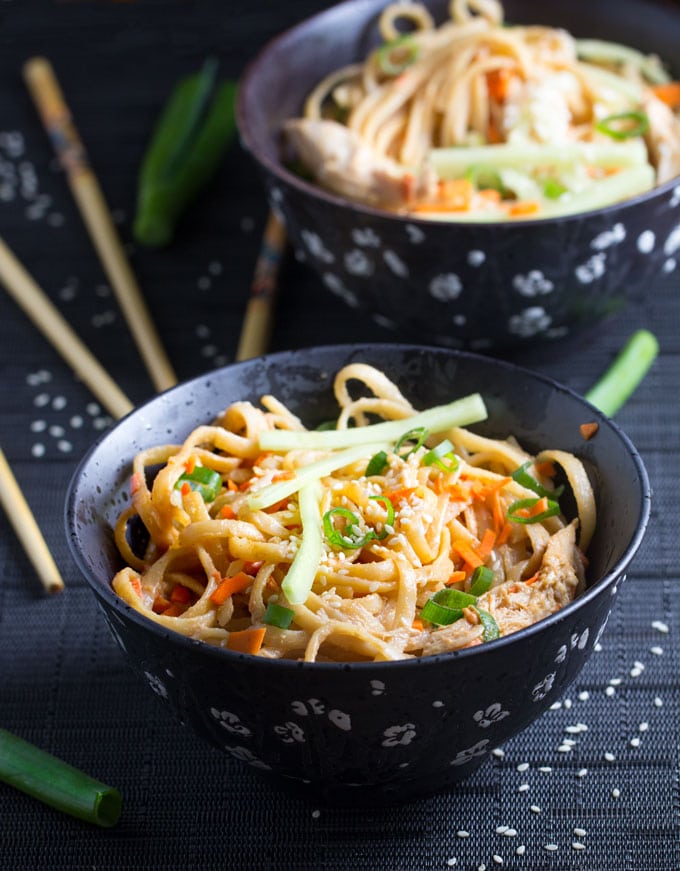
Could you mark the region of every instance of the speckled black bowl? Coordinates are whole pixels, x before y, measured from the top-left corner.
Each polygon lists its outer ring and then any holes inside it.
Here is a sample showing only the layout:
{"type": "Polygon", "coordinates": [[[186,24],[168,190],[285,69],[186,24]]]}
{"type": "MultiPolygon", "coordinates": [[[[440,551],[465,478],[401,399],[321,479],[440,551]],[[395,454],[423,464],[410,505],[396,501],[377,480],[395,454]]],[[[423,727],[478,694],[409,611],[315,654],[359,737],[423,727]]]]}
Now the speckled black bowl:
{"type": "Polygon", "coordinates": [[[279,353],[229,366],[173,388],[132,412],[94,445],[75,473],[67,496],[67,532],[72,554],[93,591],[132,668],[168,708],[199,735],[252,766],[306,786],[315,797],[333,801],[402,801],[445,788],[468,776],[494,748],[533,721],[566,691],[585,663],[604,628],[620,581],[643,536],[649,513],[650,490],[640,456],[620,429],[574,393],[547,379],[507,363],[448,349],[398,345],[346,345],[279,353]],[[113,518],[128,503],[127,488],[133,453],[154,444],[180,442],[194,427],[214,417],[231,401],[274,393],[312,427],[338,413],[331,389],[334,373],[345,364],[360,360],[384,369],[418,409],[479,390],[488,405],[489,419],[474,429],[499,438],[513,433],[530,451],[549,446],[575,452],[585,462],[597,495],[599,523],[589,551],[588,590],[561,612],[523,631],[470,650],[395,663],[328,664],[274,661],[217,649],[173,633],[138,614],[115,595],[109,582],[121,564],[112,539],[113,518]],[[597,420],[599,433],[587,443],[580,435],[579,423],[597,420]]]}
{"type": "MultiPolygon", "coordinates": [[[[284,217],[290,239],[299,254],[319,276],[320,293],[325,288],[403,337],[452,347],[491,351],[562,337],[621,309],[626,302],[653,292],[654,278],[675,268],[680,242],[680,178],[621,204],[583,214],[559,218],[508,223],[449,223],[391,215],[329,194],[289,172],[280,162],[279,133],[283,120],[300,114],[305,95],[326,72],[364,57],[377,38],[375,21],[386,0],[349,0],[301,23],[266,45],[242,76],[237,113],[241,139],[261,170],[270,204],[284,217]]],[[[577,35],[619,40],[675,62],[680,41],[680,10],[674,0],[559,0],[548,4],[538,0],[510,0],[505,4],[508,21],[562,25],[577,35]]],[[[425,0],[441,21],[448,0],[425,0]]]]}

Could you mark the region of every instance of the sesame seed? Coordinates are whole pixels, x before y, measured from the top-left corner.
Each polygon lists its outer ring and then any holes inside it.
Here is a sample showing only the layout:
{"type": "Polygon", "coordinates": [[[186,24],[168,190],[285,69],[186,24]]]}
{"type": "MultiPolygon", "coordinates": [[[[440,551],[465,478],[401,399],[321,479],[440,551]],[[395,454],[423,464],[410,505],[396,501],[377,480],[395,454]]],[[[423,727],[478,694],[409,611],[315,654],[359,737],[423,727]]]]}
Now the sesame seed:
{"type": "Polygon", "coordinates": [[[622,683],[622,679],[617,677],[616,677],[609,680],[609,685],[612,686],[618,686],[622,683]]]}
{"type": "Polygon", "coordinates": [[[644,670],[645,666],[644,663],[641,662],[637,660],[633,664],[635,668],[640,668],[638,669],[644,670]]]}
{"type": "Polygon", "coordinates": [[[578,696],[579,700],[583,701],[587,701],[590,697],[590,693],[587,691],[583,691],[578,694],[578,696]]]}
{"type": "Polygon", "coordinates": [[[312,818],[317,819],[319,818],[321,814],[320,810],[316,809],[314,810],[313,810],[311,814],[312,818]]]}
{"type": "Polygon", "coordinates": [[[496,830],[495,830],[497,834],[503,834],[508,831],[509,826],[505,825],[501,825],[496,827],[496,830]]]}
{"type": "Polygon", "coordinates": [[[573,844],[571,845],[574,850],[582,850],[586,849],[585,844],[584,844],[580,842],[576,841],[571,843],[573,844]]]}
{"type": "Polygon", "coordinates": [[[666,635],[670,630],[668,625],[664,622],[660,620],[654,620],[651,625],[654,629],[666,635]]]}
{"type": "Polygon", "coordinates": [[[630,677],[635,678],[639,677],[642,673],[642,669],[636,667],[630,670],[630,677]]]}
{"type": "Polygon", "coordinates": [[[529,809],[532,813],[539,814],[541,813],[541,809],[539,806],[535,805],[531,805],[529,809]]]}
{"type": "Polygon", "coordinates": [[[638,727],[638,728],[640,732],[644,732],[648,731],[650,725],[646,722],[641,722],[638,727]]]}
{"type": "Polygon", "coordinates": [[[517,766],[517,771],[519,772],[523,772],[529,769],[529,763],[525,762],[521,763],[517,766]]]}
{"type": "Polygon", "coordinates": [[[36,433],[44,432],[47,427],[46,421],[42,420],[33,420],[30,425],[30,431],[36,433]]]}
{"type": "Polygon", "coordinates": [[[486,871],[486,865],[483,863],[478,866],[478,871],[486,871]]]}
{"type": "Polygon", "coordinates": [[[553,769],[549,766],[540,766],[538,769],[539,772],[546,773],[551,773],[553,769]]]}
{"type": "Polygon", "coordinates": [[[496,748],[491,751],[494,756],[498,758],[504,758],[505,754],[504,750],[500,748],[496,748]]]}
{"type": "Polygon", "coordinates": [[[577,827],[573,829],[573,834],[578,837],[585,837],[587,833],[586,829],[581,828],[577,827]]]}
{"type": "Polygon", "coordinates": [[[565,709],[569,709],[572,707],[572,703],[571,699],[565,699],[563,703],[565,709]]]}
{"type": "Polygon", "coordinates": [[[655,697],[654,702],[653,702],[656,707],[662,707],[663,705],[663,701],[659,696],[655,697]]]}
{"type": "Polygon", "coordinates": [[[618,788],[614,788],[613,790],[612,788],[612,794],[613,798],[618,799],[620,796],[620,791],[618,788]]]}
{"type": "Polygon", "coordinates": [[[577,773],[577,777],[581,778],[585,777],[588,773],[588,769],[586,768],[581,768],[577,773]]]}
{"type": "Polygon", "coordinates": [[[495,853],[492,857],[493,860],[496,864],[501,865],[503,864],[503,860],[501,856],[495,853]]]}
{"type": "Polygon", "coordinates": [[[447,860],[447,864],[450,868],[451,867],[455,866],[457,863],[457,858],[455,857],[451,857],[447,860]]]}
{"type": "Polygon", "coordinates": [[[562,705],[562,703],[558,701],[553,703],[550,706],[550,710],[556,710],[561,709],[562,705]]]}
{"type": "Polygon", "coordinates": [[[518,786],[518,792],[525,792],[529,790],[530,786],[528,783],[522,783],[522,784],[518,786]]]}
{"type": "Polygon", "coordinates": [[[567,743],[564,743],[557,747],[557,752],[564,753],[570,753],[572,750],[572,745],[567,743]]]}
{"type": "Polygon", "coordinates": [[[608,686],[605,690],[605,694],[606,696],[611,697],[615,695],[615,690],[613,686],[608,686]]]}
{"type": "Polygon", "coordinates": [[[663,655],[663,648],[659,646],[654,646],[649,649],[649,651],[653,654],[659,656],[663,655]]]}
{"type": "Polygon", "coordinates": [[[464,830],[460,830],[456,833],[459,838],[466,838],[470,837],[470,833],[464,830]]]}
{"type": "Polygon", "coordinates": [[[603,648],[600,642],[597,642],[594,646],[594,648],[593,648],[595,652],[601,652],[603,648]]]}
{"type": "Polygon", "coordinates": [[[629,743],[630,743],[630,746],[635,748],[640,746],[641,740],[640,742],[640,738],[636,736],[631,739],[629,743]]]}
{"type": "Polygon", "coordinates": [[[526,846],[524,845],[520,845],[516,848],[515,853],[518,855],[524,855],[524,854],[526,850],[526,846]]]}
{"type": "Polygon", "coordinates": [[[549,843],[544,845],[544,848],[548,851],[553,852],[558,850],[559,849],[559,845],[553,843],[549,843]]]}
{"type": "Polygon", "coordinates": [[[616,758],[614,754],[610,752],[604,752],[603,757],[606,761],[610,762],[614,762],[616,758]]]}
{"type": "Polygon", "coordinates": [[[507,828],[505,832],[502,834],[506,837],[516,837],[517,835],[517,830],[513,828],[507,828]]]}

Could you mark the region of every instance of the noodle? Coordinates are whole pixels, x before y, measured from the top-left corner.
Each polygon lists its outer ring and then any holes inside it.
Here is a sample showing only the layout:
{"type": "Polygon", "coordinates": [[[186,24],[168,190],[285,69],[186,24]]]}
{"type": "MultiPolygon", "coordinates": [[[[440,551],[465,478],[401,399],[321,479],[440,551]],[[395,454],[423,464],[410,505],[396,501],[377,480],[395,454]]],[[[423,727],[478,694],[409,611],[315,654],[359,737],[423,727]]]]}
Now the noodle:
{"type": "Polygon", "coordinates": [[[498,220],[555,216],[600,207],[643,192],[680,174],[680,103],[674,86],[671,101],[667,101],[669,77],[658,59],[617,43],[577,39],[563,29],[537,26],[504,26],[502,5],[496,0],[451,0],[450,19],[437,27],[426,7],[416,2],[396,2],[385,7],[377,23],[383,43],[362,61],[329,73],[314,87],[305,102],[302,118],[288,120],[283,127],[289,150],[320,185],[349,198],[387,210],[445,220],[498,220]],[[534,150],[516,162],[515,154],[529,146],[534,150]],[[553,161],[555,145],[563,149],[561,162],[553,161]]]}
{"type": "Polygon", "coordinates": [[[364,364],[351,364],[338,372],[333,384],[340,411],[333,432],[309,431],[278,399],[263,396],[261,409],[248,402],[233,402],[212,425],[199,426],[179,445],[150,448],[134,457],[131,481],[132,505],[120,513],[113,535],[125,564],[111,582],[117,594],[146,617],[187,636],[220,647],[255,653],[264,657],[312,661],[395,660],[474,646],[540,620],[567,604],[583,588],[583,555],[596,525],[592,487],[580,461],[570,453],[548,449],[533,458],[513,440],[488,439],[450,421],[483,419],[483,403],[474,396],[418,413],[383,372],[364,364]],[[572,491],[579,517],[570,522],[561,514],[555,476],[561,467],[572,491]],[[141,553],[131,542],[144,536],[129,536],[135,525],[149,538],[141,553]],[[401,437],[377,439],[386,424],[401,437]],[[294,442],[294,448],[271,447],[282,439],[294,442]],[[324,448],[331,437],[341,444],[324,448]]]}

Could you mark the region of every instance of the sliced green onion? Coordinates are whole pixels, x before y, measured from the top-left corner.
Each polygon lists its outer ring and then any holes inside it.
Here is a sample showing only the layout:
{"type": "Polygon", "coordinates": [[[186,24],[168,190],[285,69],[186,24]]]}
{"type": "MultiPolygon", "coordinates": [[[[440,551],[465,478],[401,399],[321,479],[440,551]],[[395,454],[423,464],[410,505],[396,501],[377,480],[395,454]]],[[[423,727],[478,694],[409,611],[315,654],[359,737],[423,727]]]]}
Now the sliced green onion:
{"type": "Polygon", "coordinates": [[[507,195],[507,190],[498,171],[491,167],[476,165],[469,167],[465,174],[465,178],[471,182],[477,190],[496,190],[503,197],[507,195]]]}
{"type": "Polygon", "coordinates": [[[382,45],[377,51],[376,58],[379,69],[388,76],[397,76],[418,59],[419,51],[418,45],[410,35],[406,34],[382,45]]]}
{"type": "Polygon", "coordinates": [[[497,639],[500,635],[500,629],[494,617],[489,613],[481,609],[475,607],[474,609],[479,617],[483,627],[483,641],[488,642],[497,639]]]}
{"type": "Polygon", "coordinates": [[[299,496],[299,510],[302,527],[302,536],[300,545],[281,586],[283,592],[291,604],[301,604],[305,602],[312,587],[314,579],[323,551],[323,537],[319,506],[321,495],[321,488],[319,479],[315,478],[301,485],[299,496]]]}
{"type": "Polygon", "coordinates": [[[531,524],[545,520],[560,513],[560,507],[558,503],[551,499],[547,499],[548,506],[546,510],[531,516],[524,516],[518,512],[534,507],[543,497],[538,497],[518,500],[514,502],[509,506],[507,514],[507,519],[512,522],[527,524],[531,524]]]}
{"type": "Polygon", "coordinates": [[[420,616],[422,620],[438,625],[450,625],[463,617],[463,613],[461,609],[451,609],[436,602],[431,598],[425,604],[421,610],[420,616]]]}
{"type": "Polygon", "coordinates": [[[263,623],[282,629],[288,629],[295,615],[293,610],[273,602],[268,603],[263,618],[263,623]]]}
{"type": "Polygon", "coordinates": [[[434,594],[431,598],[435,602],[448,608],[459,609],[475,605],[476,601],[476,596],[453,588],[445,588],[434,594]]]}
{"type": "Polygon", "coordinates": [[[543,496],[557,500],[561,495],[564,490],[563,485],[553,490],[549,490],[544,487],[525,470],[531,465],[531,461],[526,461],[513,472],[511,476],[515,482],[526,488],[536,492],[539,496],[543,496]]]}
{"type": "Polygon", "coordinates": [[[659,345],[655,336],[649,331],[641,329],[631,335],[607,371],[586,394],[585,398],[611,418],[626,402],[648,372],[659,351],[659,345]]]}
{"type": "Polygon", "coordinates": [[[543,195],[549,199],[558,199],[567,192],[567,188],[559,181],[553,178],[547,178],[543,185],[543,195]]]}
{"type": "Polygon", "coordinates": [[[623,140],[643,136],[649,129],[649,121],[648,117],[645,113],[638,111],[632,111],[612,114],[604,118],[594,126],[599,132],[603,133],[616,140],[623,140]]]}
{"type": "Polygon", "coordinates": [[[406,427],[413,428],[423,427],[433,434],[445,431],[453,427],[466,426],[486,419],[487,411],[483,399],[478,393],[474,393],[445,405],[436,406],[415,414],[407,419],[392,420],[355,428],[322,432],[313,431],[267,430],[261,433],[258,439],[260,450],[286,451],[294,449],[331,450],[366,444],[379,441],[394,442],[403,435],[406,427]]]}
{"type": "MultiPolygon", "coordinates": [[[[384,449],[388,445],[372,443],[374,444],[359,444],[328,456],[297,469],[292,478],[285,479],[266,486],[250,495],[247,501],[250,510],[262,510],[286,498],[299,490],[306,483],[329,475],[333,472],[346,466],[371,454],[378,449],[384,449]]],[[[334,435],[335,433],[328,432],[317,435],[334,435]]]]}
{"type": "Polygon", "coordinates": [[[371,458],[366,468],[364,475],[368,477],[380,475],[384,472],[388,465],[388,454],[384,451],[380,451],[375,454],[371,458]]]}
{"type": "Polygon", "coordinates": [[[337,427],[337,422],[334,420],[329,420],[321,423],[316,427],[316,431],[322,431],[335,430],[337,427]]]}
{"type": "Polygon", "coordinates": [[[205,502],[211,502],[215,500],[222,487],[222,479],[219,473],[205,466],[196,466],[191,473],[183,473],[178,479],[175,486],[179,490],[186,482],[193,491],[199,491],[205,502]]]}
{"type": "Polygon", "coordinates": [[[375,538],[374,534],[371,530],[360,536],[358,526],[360,521],[356,514],[348,509],[339,506],[330,509],[323,515],[323,528],[326,539],[332,545],[341,549],[359,549],[375,538]],[[334,526],[334,517],[343,517],[346,522],[344,532],[334,526]]]}
{"type": "Polygon", "coordinates": [[[121,814],[122,799],[118,790],[94,779],[83,772],[5,730],[0,729],[0,780],[60,811],[103,827],[111,827],[117,823],[121,814]]]}
{"type": "Polygon", "coordinates": [[[394,452],[400,459],[406,459],[423,445],[429,434],[426,428],[421,426],[409,430],[402,435],[397,441],[394,448],[394,452]]]}
{"type": "Polygon", "coordinates": [[[383,525],[383,531],[380,533],[375,532],[374,534],[377,539],[382,540],[389,534],[385,526],[393,527],[395,516],[395,510],[392,502],[389,497],[382,495],[375,495],[368,498],[382,503],[385,507],[387,515],[383,525]]]}
{"type": "Polygon", "coordinates": [[[438,445],[427,453],[423,458],[423,464],[427,466],[435,465],[443,471],[448,473],[452,473],[457,471],[459,467],[459,460],[453,452],[453,445],[447,438],[438,445]],[[445,460],[449,460],[448,464],[445,460]]]}
{"type": "Polygon", "coordinates": [[[487,592],[492,587],[494,579],[494,574],[492,570],[485,566],[477,566],[471,577],[471,581],[469,590],[469,594],[476,597],[480,596],[487,592]]]}

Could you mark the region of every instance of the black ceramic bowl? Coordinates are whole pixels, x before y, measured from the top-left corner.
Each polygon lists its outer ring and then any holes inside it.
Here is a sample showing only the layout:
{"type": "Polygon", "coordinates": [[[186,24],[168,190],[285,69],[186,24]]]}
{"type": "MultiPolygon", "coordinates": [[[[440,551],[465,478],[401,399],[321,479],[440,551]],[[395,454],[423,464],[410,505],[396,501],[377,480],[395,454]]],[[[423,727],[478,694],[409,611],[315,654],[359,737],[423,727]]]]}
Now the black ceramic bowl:
{"type": "MultiPolygon", "coordinates": [[[[246,69],[241,81],[237,115],[242,142],[261,170],[270,204],[283,216],[293,246],[318,274],[321,285],[401,336],[452,347],[493,350],[562,337],[619,310],[630,299],[641,299],[657,275],[675,268],[680,241],[680,178],[618,205],[569,217],[506,223],[450,223],[401,217],[344,200],[299,178],[284,167],[280,159],[280,131],[283,120],[300,114],[305,96],[326,72],[363,58],[377,40],[376,19],[386,0],[348,0],[307,20],[270,42],[246,69]]],[[[680,42],[680,9],[673,0],[555,0],[507,0],[506,19],[515,23],[539,23],[564,26],[576,35],[618,40],[675,63],[680,42]]],[[[447,0],[424,0],[440,22],[446,14],[447,0]]]]}
{"type": "Polygon", "coordinates": [[[380,344],[335,346],[279,353],[226,367],[173,388],[132,412],[99,440],[82,461],[71,482],[67,505],[67,533],[73,556],[100,603],[109,625],[134,670],[173,713],[202,737],[254,767],[308,785],[316,798],[335,800],[403,800],[445,788],[468,776],[492,749],[535,720],[574,681],[604,629],[620,581],[643,536],[649,513],[649,483],[639,455],[620,429],[574,393],[552,381],[505,362],[441,348],[380,344]],[[392,663],[308,663],[270,660],[218,649],[171,632],[140,615],[116,596],[109,583],[121,564],[112,539],[113,520],[125,505],[132,457],[137,451],[157,443],[179,443],[193,428],[217,415],[229,402],[273,393],[311,426],[338,414],[331,387],[336,370],[359,360],[383,369],[418,409],[478,390],[484,397],[490,417],[474,429],[497,438],[513,434],[530,450],[550,447],[573,451],[584,460],[596,492],[600,520],[589,550],[588,589],[573,604],[530,628],[482,646],[454,653],[392,663]],[[584,442],[578,424],[595,419],[600,425],[596,437],[584,442]]]}

